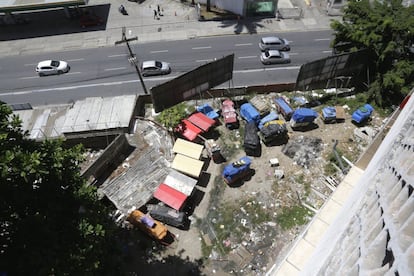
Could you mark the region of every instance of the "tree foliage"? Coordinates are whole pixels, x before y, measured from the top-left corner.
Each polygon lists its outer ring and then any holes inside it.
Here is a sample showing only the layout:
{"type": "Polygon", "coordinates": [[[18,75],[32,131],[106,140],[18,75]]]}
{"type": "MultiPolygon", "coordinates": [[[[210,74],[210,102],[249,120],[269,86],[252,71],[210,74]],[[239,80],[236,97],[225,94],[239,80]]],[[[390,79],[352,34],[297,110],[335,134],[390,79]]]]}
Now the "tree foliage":
{"type": "Polygon", "coordinates": [[[331,26],[335,32],[335,37],[333,45],[344,43],[350,43],[355,50],[367,49],[374,58],[374,78],[369,85],[368,90],[371,99],[381,106],[399,103],[404,96],[412,89],[414,82],[414,53],[412,52],[414,40],[414,6],[404,7],[401,0],[370,1],[366,0],[349,0],[347,6],[344,11],[343,22],[333,21],[331,26]]]}
{"type": "Polygon", "coordinates": [[[157,121],[161,123],[163,125],[168,129],[172,129],[178,125],[181,121],[184,118],[192,111],[188,111],[186,106],[185,103],[181,103],[169,108],[162,111],[157,118],[157,121]]]}
{"type": "Polygon", "coordinates": [[[96,190],[93,186],[87,186],[80,173],[80,164],[83,150],[81,146],[70,148],[65,148],[61,140],[47,140],[39,143],[28,138],[27,133],[23,132],[20,120],[14,115],[8,107],[0,102],[0,212],[1,216],[0,227],[0,270],[10,275],[115,275],[116,258],[115,249],[111,236],[115,228],[104,207],[97,197],[96,190]]]}

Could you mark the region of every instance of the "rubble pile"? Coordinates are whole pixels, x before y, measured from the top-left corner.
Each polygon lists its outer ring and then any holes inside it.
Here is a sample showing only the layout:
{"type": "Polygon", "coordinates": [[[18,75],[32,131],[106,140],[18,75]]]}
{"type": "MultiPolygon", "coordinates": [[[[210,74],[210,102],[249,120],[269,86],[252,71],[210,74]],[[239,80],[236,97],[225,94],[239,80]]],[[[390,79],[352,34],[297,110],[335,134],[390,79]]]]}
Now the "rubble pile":
{"type": "Polygon", "coordinates": [[[313,160],[319,157],[323,147],[322,144],[322,139],[317,137],[306,136],[300,135],[302,136],[297,136],[292,139],[290,139],[288,143],[283,147],[282,152],[287,156],[291,158],[296,164],[301,166],[305,168],[309,168],[313,160]]]}

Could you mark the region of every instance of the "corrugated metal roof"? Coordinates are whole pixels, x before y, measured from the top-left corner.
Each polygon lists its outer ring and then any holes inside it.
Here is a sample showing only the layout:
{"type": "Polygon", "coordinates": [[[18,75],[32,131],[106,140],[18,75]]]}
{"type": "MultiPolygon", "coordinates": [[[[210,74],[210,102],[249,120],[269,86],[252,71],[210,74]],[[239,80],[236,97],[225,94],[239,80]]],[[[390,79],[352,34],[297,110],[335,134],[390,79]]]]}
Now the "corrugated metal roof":
{"type": "Polygon", "coordinates": [[[62,136],[65,134],[91,131],[115,129],[120,128],[127,128],[133,115],[137,96],[133,95],[126,95],[122,96],[101,98],[103,97],[92,97],[77,101],[72,105],[61,105],[41,107],[36,107],[32,109],[22,110],[15,110],[13,113],[21,117],[23,129],[29,131],[31,139],[37,139],[52,138],[62,136]]]}

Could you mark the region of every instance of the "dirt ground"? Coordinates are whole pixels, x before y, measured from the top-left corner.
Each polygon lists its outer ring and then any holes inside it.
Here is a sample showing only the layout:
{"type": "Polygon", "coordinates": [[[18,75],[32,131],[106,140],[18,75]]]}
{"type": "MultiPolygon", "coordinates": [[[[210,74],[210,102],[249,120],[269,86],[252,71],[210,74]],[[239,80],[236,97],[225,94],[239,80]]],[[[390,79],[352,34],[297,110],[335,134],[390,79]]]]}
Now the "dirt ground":
{"type": "MultiPolygon", "coordinates": [[[[220,146],[225,162],[215,164],[211,159],[197,186],[197,200],[190,218],[191,222],[189,229],[185,230],[168,227],[177,237],[176,242],[161,253],[159,257],[178,256],[183,259],[204,263],[200,272],[183,272],[179,275],[264,275],[273,264],[280,262],[288,251],[295,239],[311,219],[315,211],[320,208],[344,176],[338,165],[328,165],[336,140],[339,152],[352,162],[356,161],[367,143],[355,137],[354,132],[357,127],[351,121],[351,111],[347,110],[346,120],[342,123],[324,124],[319,117],[315,122],[315,128],[306,130],[294,130],[288,125],[289,143],[277,146],[267,146],[263,144],[260,157],[252,157],[251,176],[235,186],[226,185],[221,176],[224,166],[246,155],[243,149],[244,122],[240,120],[240,129],[229,130],[222,124],[218,125],[212,135],[220,146]],[[285,210],[294,210],[302,212],[302,216],[296,218],[294,212],[283,216],[285,210]],[[269,159],[278,158],[279,166],[271,166],[269,159]],[[284,174],[282,178],[275,175],[275,169],[284,174]],[[282,223],[287,223],[288,227],[283,227],[282,223]]],[[[374,112],[373,120],[369,124],[375,132],[380,128],[382,121],[374,112]]],[[[274,95],[264,97],[272,110],[274,95]]],[[[342,165],[345,169],[350,166],[342,159],[342,165]]],[[[151,273],[147,275],[164,275],[159,270],[159,274],[151,273]]],[[[172,275],[178,275],[176,271],[172,275]]]]}

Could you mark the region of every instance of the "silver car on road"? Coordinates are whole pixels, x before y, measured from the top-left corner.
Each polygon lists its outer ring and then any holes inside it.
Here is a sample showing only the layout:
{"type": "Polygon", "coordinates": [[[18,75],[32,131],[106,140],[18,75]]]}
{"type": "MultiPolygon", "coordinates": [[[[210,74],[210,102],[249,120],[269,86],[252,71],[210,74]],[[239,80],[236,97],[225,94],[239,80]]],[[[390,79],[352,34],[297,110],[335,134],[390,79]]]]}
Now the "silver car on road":
{"type": "Polygon", "coordinates": [[[148,76],[161,75],[168,74],[171,72],[171,68],[169,63],[165,62],[152,60],[153,61],[144,61],[142,64],[141,68],[141,72],[144,77],[148,76]]]}
{"type": "Polygon", "coordinates": [[[260,42],[259,45],[259,47],[261,51],[270,50],[289,51],[290,51],[290,45],[288,40],[284,38],[282,38],[275,36],[272,36],[268,37],[263,37],[260,42]]]}
{"type": "Polygon", "coordinates": [[[279,64],[290,63],[291,61],[288,53],[276,50],[267,50],[261,54],[260,59],[262,63],[266,65],[271,64],[279,64]]]}
{"type": "Polygon", "coordinates": [[[36,66],[36,71],[39,75],[40,76],[51,75],[67,73],[70,69],[70,67],[67,62],[63,61],[51,60],[46,60],[38,63],[37,68],[36,66]]]}

